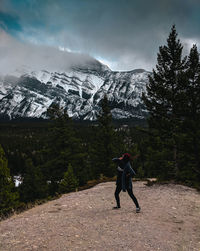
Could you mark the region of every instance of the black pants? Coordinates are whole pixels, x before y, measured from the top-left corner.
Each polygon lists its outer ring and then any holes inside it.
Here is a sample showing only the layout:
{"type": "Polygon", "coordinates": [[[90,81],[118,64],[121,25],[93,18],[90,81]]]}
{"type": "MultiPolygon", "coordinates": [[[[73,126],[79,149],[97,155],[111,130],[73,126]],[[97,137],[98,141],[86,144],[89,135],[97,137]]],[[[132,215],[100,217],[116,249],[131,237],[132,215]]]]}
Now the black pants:
{"type": "MultiPolygon", "coordinates": [[[[117,185],[116,187],[115,194],[115,198],[117,203],[117,207],[120,207],[120,202],[119,193],[121,192],[122,188],[122,186],[121,185],[117,185]]],[[[139,208],[139,205],[137,200],[133,193],[132,189],[128,188],[126,188],[127,191],[129,195],[135,204],[136,207],[139,208]]]]}

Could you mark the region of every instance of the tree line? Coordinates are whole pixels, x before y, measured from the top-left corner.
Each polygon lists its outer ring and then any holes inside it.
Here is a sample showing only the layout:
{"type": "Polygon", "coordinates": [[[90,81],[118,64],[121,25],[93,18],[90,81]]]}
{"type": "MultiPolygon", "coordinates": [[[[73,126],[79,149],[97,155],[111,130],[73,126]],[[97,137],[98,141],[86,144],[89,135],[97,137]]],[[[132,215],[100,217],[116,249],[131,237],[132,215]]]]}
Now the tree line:
{"type": "Polygon", "coordinates": [[[98,180],[103,177],[113,177],[115,174],[115,167],[112,162],[112,157],[120,154],[125,149],[123,145],[117,137],[117,130],[112,123],[112,118],[106,95],[101,102],[101,111],[98,116],[98,123],[82,126],[75,124],[73,120],[68,116],[65,109],[61,108],[58,104],[52,104],[48,111],[49,123],[35,128],[27,127],[24,128],[20,125],[11,125],[8,129],[5,125],[0,135],[1,143],[3,147],[0,148],[0,178],[0,214],[4,214],[9,213],[13,207],[17,208],[27,203],[47,198],[51,198],[59,194],[67,192],[74,191],[80,187],[87,185],[87,181],[98,180]],[[23,182],[17,187],[14,186],[14,176],[20,176],[23,182]],[[3,203],[8,194],[10,197],[8,204],[3,203]]]}
{"type": "Polygon", "coordinates": [[[149,113],[147,127],[114,125],[112,119],[108,100],[105,95],[101,102],[101,110],[95,123],[80,126],[74,123],[65,110],[54,103],[48,110],[49,123],[44,126],[22,128],[18,126],[4,127],[0,134],[1,145],[0,150],[0,215],[7,214],[24,203],[32,202],[46,198],[50,198],[58,194],[73,191],[93,180],[99,180],[102,176],[113,177],[116,173],[116,168],[111,159],[125,152],[130,152],[133,156],[139,154],[138,158],[132,163],[138,178],[156,177],[160,180],[171,180],[180,181],[189,185],[200,187],[200,159],[199,155],[200,143],[200,70],[199,55],[196,44],[192,47],[188,56],[183,57],[183,47],[178,37],[175,26],[173,26],[167,40],[167,44],[159,48],[156,67],[150,75],[146,93],[144,93],[142,98],[149,113]],[[13,177],[20,174],[22,182],[19,186],[15,188],[13,177]]]}

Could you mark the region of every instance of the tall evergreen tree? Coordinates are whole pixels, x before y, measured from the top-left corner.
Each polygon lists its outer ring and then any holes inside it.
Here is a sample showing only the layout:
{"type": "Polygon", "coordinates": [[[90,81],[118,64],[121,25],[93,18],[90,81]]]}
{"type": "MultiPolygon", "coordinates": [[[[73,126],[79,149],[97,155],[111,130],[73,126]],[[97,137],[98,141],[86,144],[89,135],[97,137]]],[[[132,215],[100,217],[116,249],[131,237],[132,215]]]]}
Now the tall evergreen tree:
{"type": "Polygon", "coordinates": [[[115,134],[114,129],[112,123],[112,114],[111,114],[108,102],[107,96],[105,95],[101,102],[101,109],[100,113],[98,117],[98,130],[97,132],[95,146],[94,146],[96,158],[95,165],[97,168],[99,174],[103,174],[106,176],[110,177],[114,175],[114,167],[112,161],[112,159],[114,155],[115,142],[114,141],[115,134]]]}
{"type": "Polygon", "coordinates": [[[47,197],[48,193],[48,189],[47,184],[39,167],[35,167],[31,159],[26,159],[25,163],[26,167],[26,172],[23,179],[23,183],[19,186],[20,196],[20,200],[24,202],[27,202],[34,201],[37,199],[41,199],[47,197]]]}
{"type": "Polygon", "coordinates": [[[47,180],[51,181],[51,188],[53,194],[58,190],[58,182],[62,179],[65,172],[66,172],[70,163],[73,166],[75,174],[79,181],[80,185],[84,185],[89,178],[90,174],[90,168],[88,164],[87,157],[87,153],[81,140],[78,138],[74,129],[72,121],[69,117],[65,110],[61,108],[56,104],[52,105],[48,111],[48,114],[51,120],[51,127],[49,135],[49,143],[46,152],[46,163],[41,167],[45,175],[47,180]]]}
{"type": "Polygon", "coordinates": [[[178,38],[177,40],[177,34],[175,26],[173,26],[167,40],[167,45],[160,46],[157,61],[156,70],[153,70],[153,74],[149,76],[149,83],[147,86],[147,94],[142,96],[147,109],[149,112],[149,128],[153,131],[154,135],[160,138],[155,145],[159,150],[164,152],[166,162],[161,164],[168,166],[170,170],[176,174],[179,172],[178,159],[178,149],[179,135],[180,123],[182,123],[181,117],[181,113],[183,101],[183,96],[185,85],[184,86],[183,76],[186,66],[186,57],[183,59],[182,53],[183,47],[178,38]]]}
{"type": "Polygon", "coordinates": [[[18,199],[19,195],[18,194],[15,190],[14,184],[10,175],[10,171],[7,166],[9,164],[8,163],[3,149],[0,144],[0,216],[10,212],[14,208],[18,205],[18,199]]]}
{"type": "Polygon", "coordinates": [[[71,153],[71,140],[73,136],[71,121],[68,115],[65,110],[60,108],[57,104],[53,104],[48,110],[48,115],[51,122],[49,132],[49,140],[47,149],[46,154],[46,162],[43,168],[48,179],[52,182],[58,182],[63,176],[63,174],[66,170],[67,161],[70,157],[71,153]]]}
{"type": "MultiPolygon", "coordinates": [[[[187,154],[187,162],[188,168],[193,170],[200,181],[200,66],[199,55],[196,44],[192,46],[187,62],[187,66],[186,75],[187,82],[185,94],[185,105],[183,111],[184,122],[183,127],[183,131],[185,134],[185,139],[186,141],[184,145],[185,149],[184,149],[187,154]]],[[[182,157],[186,162],[185,156],[182,157]]]]}

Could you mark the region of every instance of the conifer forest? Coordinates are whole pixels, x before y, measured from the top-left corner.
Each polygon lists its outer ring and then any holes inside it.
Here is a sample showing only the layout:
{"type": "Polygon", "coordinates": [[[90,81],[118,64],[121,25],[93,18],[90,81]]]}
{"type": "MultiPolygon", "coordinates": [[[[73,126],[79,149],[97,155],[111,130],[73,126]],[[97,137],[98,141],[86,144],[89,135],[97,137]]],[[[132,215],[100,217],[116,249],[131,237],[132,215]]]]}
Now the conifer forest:
{"type": "Polygon", "coordinates": [[[113,121],[109,106],[109,101],[105,95],[101,102],[101,111],[96,122],[73,121],[64,110],[56,104],[52,105],[48,111],[49,120],[40,121],[28,120],[18,120],[0,123],[0,216],[9,214],[15,210],[22,208],[29,203],[33,203],[37,201],[51,199],[60,194],[75,191],[87,185],[89,181],[102,179],[102,177],[113,178],[116,174],[116,167],[111,159],[115,157],[120,157],[123,153],[128,152],[133,156],[138,155],[131,163],[137,174],[136,178],[143,179],[153,177],[160,181],[168,181],[179,182],[200,189],[200,65],[198,47],[193,45],[188,55],[183,55],[183,46],[178,37],[176,27],[172,26],[165,45],[158,47],[157,63],[149,77],[149,82],[147,86],[147,91],[142,98],[149,115],[143,123],[138,124],[134,120],[126,121],[113,121]],[[21,181],[15,186],[16,176],[21,181]]]}

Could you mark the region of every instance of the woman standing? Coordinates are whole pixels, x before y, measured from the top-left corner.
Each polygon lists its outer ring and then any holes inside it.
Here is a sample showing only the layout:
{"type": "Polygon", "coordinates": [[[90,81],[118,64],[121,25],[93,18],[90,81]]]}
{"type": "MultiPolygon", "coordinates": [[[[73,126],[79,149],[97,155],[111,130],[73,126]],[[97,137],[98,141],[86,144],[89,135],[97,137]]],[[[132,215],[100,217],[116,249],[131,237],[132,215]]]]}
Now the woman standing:
{"type": "MultiPolygon", "coordinates": [[[[139,213],[141,209],[137,200],[133,193],[132,188],[132,177],[137,174],[135,172],[132,168],[130,162],[131,157],[130,154],[126,153],[121,157],[119,158],[114,158],[113,160],[117,165],[118,163],[117,174],[117,179],[116,184],[115,197],[117,205],[117,206],[112,209],[119,209],[120,207],[120,201],[119,194],[123,189],[123,192],[126,192],[126,189],[131,198],[135,204],[136,208],[136,212],[139,213]]],[[[138,156],[134,156],[133,159],[137,157],[138,156]]]]}

